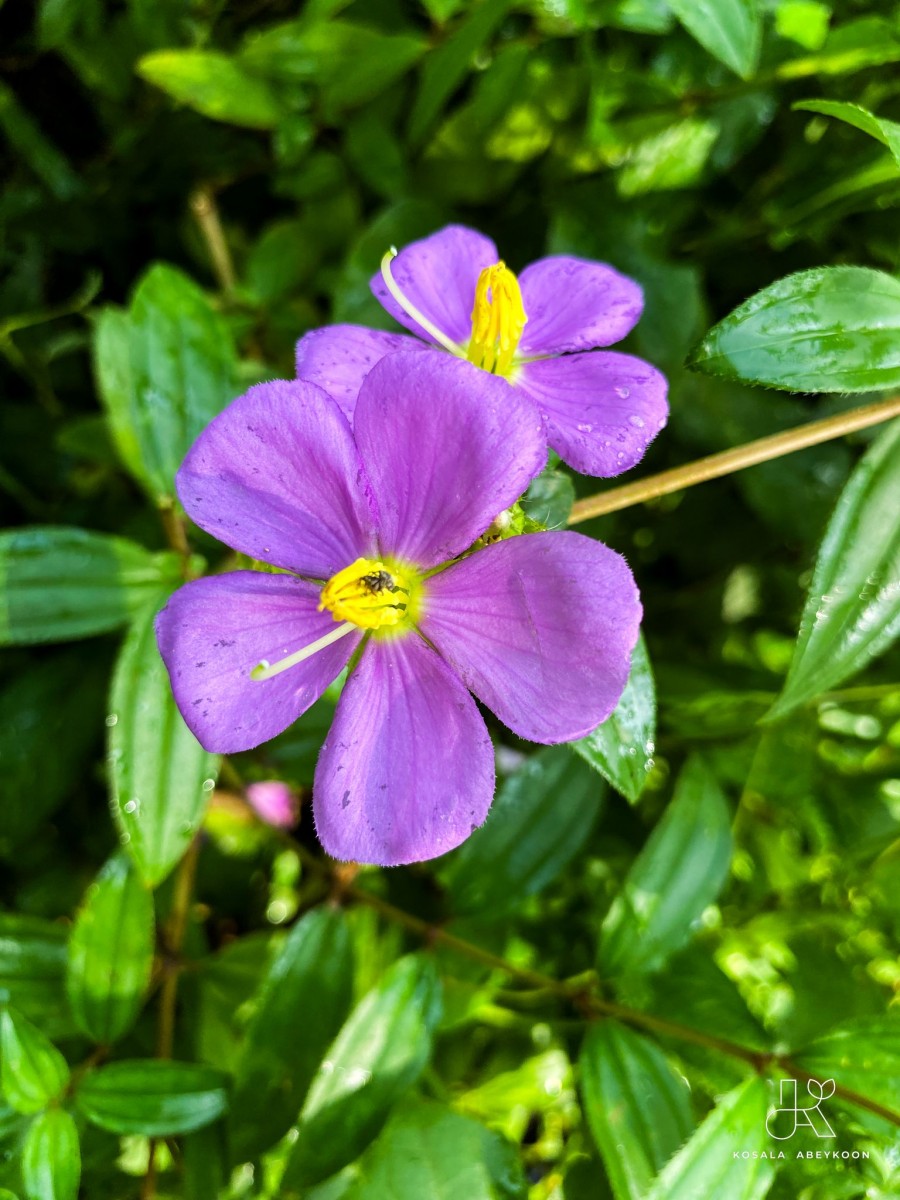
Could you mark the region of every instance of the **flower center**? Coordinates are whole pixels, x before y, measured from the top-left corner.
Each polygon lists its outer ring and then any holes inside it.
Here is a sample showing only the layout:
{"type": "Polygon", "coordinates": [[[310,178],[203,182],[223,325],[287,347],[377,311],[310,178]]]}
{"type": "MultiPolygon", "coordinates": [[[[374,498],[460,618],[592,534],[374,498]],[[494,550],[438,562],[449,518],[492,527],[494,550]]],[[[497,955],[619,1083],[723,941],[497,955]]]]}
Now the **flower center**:
{"type": "Polygon", "coordinates": [[[398,624],[406,618],[410,592],[410,582],[398,571],[377,560],[360,558],[333,576],[323,587],[320,598],[319,611],[328,609],[339,622],[348,621],[363,629],[380,629],[398,624]]]}
{"type": "Polygon", "coordinates": [[[517,278],[502,260],[480,271],[476,286],[472,320],[472,333],[467,356],[471,363],[489,372],[506,376],[510,368],[527,319],[517,278]]]}

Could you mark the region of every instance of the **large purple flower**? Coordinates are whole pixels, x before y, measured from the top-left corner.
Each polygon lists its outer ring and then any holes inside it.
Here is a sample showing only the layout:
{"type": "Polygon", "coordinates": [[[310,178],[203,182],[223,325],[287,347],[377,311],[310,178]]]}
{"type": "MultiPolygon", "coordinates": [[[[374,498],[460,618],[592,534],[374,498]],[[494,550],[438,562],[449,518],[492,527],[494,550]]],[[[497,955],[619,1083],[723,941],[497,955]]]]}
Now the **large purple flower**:
{"type": "Polygon", "coordinates": [[[380,358],[399,349],[443,349],[472,364],[472,386],[490,392],[489,376],[497,375],[538,407],[549,444],[577,471],[601,477],[616,476],[636,464],[667,419],[666,380],[653,366],[631,355],[596,349],[619,341],[635,326],[644,305],[640,286],[607,265],[569,256],[549,256],[527,266],[518,278],[500,261],[495,242],[470,228],[452,225],[406,247],[391,263],[389,254],[370,286],[385,308],[419,339],[350,325],[325,326],[302,337],[297,348],[297,377],[317,383],[337,399],[350,419],[364,374],[380,358]]]}
{"type": "Polygon", "coordinates": [[[467,369],[450,358],[418,353],[386,356],[368,375],[359,395],[353,431],[335,402],[314,385],[300,381],[261,384],[236,400],[200,435],[179,472],[176,486],[187,513],[204,529],[246,554],[290,573],[239,571],[192,581],[175,593],[157,619],[158,639],[181,713],[201,743],[211,751],[230,753],[254,747],[289,726],[350,662],[351,670],[315,771],[314,812],[320,840],[333,857],[390,865],[425,859],[451,850],[485,819],[493,795],[494,777],[492,745],[470,690],[521,737],[549,744],[585,735],[612,711],[624,686],[642,609],[625,560],[601,544],[573,532],[534,533],[469,551],[498,514],[514,502],[543,465],[546,447],[532,406],[510,402],[503,380],[491,379],[474,394],[467,369]]]}

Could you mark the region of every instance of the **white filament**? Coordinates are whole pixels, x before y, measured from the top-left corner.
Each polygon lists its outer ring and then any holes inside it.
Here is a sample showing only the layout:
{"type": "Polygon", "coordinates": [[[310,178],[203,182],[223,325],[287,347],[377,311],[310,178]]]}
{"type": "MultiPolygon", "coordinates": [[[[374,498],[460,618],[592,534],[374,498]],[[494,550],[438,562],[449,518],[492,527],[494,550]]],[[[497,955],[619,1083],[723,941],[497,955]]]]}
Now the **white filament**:
{"type": "Polygon", "coordinates": [[[350,621],[342,623],[325,635],[278,662],[271,664],[264,660],[252,669],[250,673],[251,679],[255,681],[264,681],[272,678],[314,655],[321,650],[332,644],[359,627],[350,621]]]}
{"type": "Polygon", "coordinates": [[[396,248],[392,247],[383,257],[381,265],[381,273],[387,289],[406,314],[419,324],[433,339],[454,355],[465,358],[465,351],[439,329],[405,296],[392,276],[390,269],[391,260],[398,254],[396,248]]]}

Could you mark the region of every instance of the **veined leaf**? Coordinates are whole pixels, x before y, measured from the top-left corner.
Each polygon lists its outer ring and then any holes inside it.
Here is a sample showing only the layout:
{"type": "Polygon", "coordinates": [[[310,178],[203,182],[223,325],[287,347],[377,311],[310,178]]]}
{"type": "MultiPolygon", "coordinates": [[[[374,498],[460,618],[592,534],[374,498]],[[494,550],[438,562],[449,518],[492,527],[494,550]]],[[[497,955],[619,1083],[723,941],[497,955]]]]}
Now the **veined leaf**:
{"type": "Polygon", "coordinates": [[[28,1200],[77,1200],[81,1173],[81,1159],[78,1132],[72,1116],[65,1110],[54,1108],[40,1114],[31,1125],[25,1138],[22,1150],[22,1175],[28,1200]]]}
{"type": "Polygon", "coordinates": [[[103,868],[88,892],[70,936],[67,984],[70,1005],[81,1030],[98,1043],[110,1044],[126,1033],[137,1017],[152,971],[154,951],[154,911],[152,897],[127,858],[116,854],[103,868]]]}
{"type": "Polygon", "coordinates": [[[210,1067],[189,1063],[153,1059],[118,1061],[89,1072],[81,1081],[76,1094],[78,1107],[88,1120],[107,1131],[120,1134],[140,1134],[160,1137],[190,1132],[211,1123],[227,1110],[226,1076],[210,1067]]]}
{"type": "Polygon", "coordinates": [[[672,1067],[661,1050],[651,1040],[612,1020],[595,1023],[586,1038],[579,1061],[585,1116],[602,1157],[616,1200],[641,1200],[659,1171],[693,1131],[688,1084],[672,1067]]]}
{"type": "Polygon", "coordinates": [[[900,1111],[900,1017],[887,1015],[882,1017],[864,1017],[850,1022],[807,1045],[792,1056],[796,1062],[820,1081],[832,1079],[844,1087],[900,1111]]]}
{"type": "Polygon", "coordinates": [[[755,294],[710,330],[688,358],[688,366],[706,373],[792,391],[817,392],[861,392],[900,386],[900,281],[883,272],[861,267],[842,266],[813,269],[790,275],[755,294]]]}
{"type": "Polygon", "coordinates": [[[610,717],[588,736],[572,743],[572,748],[607,779],[612,786],[632,803],[637,803],[653,764],[654,743],[656,720],[656,701],[654,680],[644,638],[641,634],[633,653],[629,678],[619,703],[610,717]]]}
{"type": "Polygon", "coordinates": [[[71,1018],[61,1012],[65,1002],[64,985],[67,956],[67,931],[62,925],[39,918],[20,915],[0,914],[0,989],[19,1012],[38,1024],[49,1037],[72,1032],[71,1018]]]}
{"type": "Polygon", "coordinates": [[[856,468],[841,495],[820,547],[784,692],[769,713],[769,719],[780,718],[798,706],[842,682],[887,649],[900,632],[900,442],[900,419],[883,431],[856,468]]]}
{"type": "Polygon", "coordinates": [[[810,100],[793,103],[793,110],[807,111],[835,118],[868,134],[890,149],[900,168],[900,123],[878,117],[860,105],[847,102],[828,100],[810,100]]]}
{"type": "Polygon", "coordinates": [[[610,975],[642,974],[658,969],[668,957],[688,941],[704,909],[715,900],[727,876],[732,851],[731,818],[727,802],[716,780],[700,758],[689,758],[678,779],[674,797],[633,864],[604,921],[600,941],[600,968],[610,975]]]}
{"type": "Polygon", "coordinates": [[[440,1014],[440,986],[431,961],[411,956],[398,961],[356,1007],[335,1040],[312,1083],[299,1123],[299,1134],[285,1172],[284,1187],[303,1188],[323,1180],[357,1158],[380,1131],[390,1111],[422,1071],[429,1057],[433,1031],[440,1014]]]}
{"type": "Polygon", "coordinates": [[[154,886],[164,878],[186,850],[197,831],[218,772],[218,758],[204,750],[184,722],[173,699],[168,676],[157,647],[153,626],[154,612],[151,605],[133,625],[122,648],[113,677],[110,702],[109,767],[113,815],[127,848],[145,883],[154,886]]]}
{"type": "Polygon", "coordinates": [[[68,1084],[70,1075],[68,1064],[61,1053],[42,1032],[15,1009],[7,1006],[0,1011],[0,1083],[4,1097],[16,1111],[27,1114],[39,1111],[59,1096],[68,1084]]]}
{"type": "Polygon", "coordinates": [[[176,585],[179,578],[179,557],[170,553],[153,554],[128,539],[62,526],[33,527],[0,534],[0,645],[23,644],[70,640],[106,632],[122,625],[166,584],[176,585]]]}
{"type": "Polygon", "coordinates": [[[761,16],[755,0],[669,0],[669,6],[686,29],[710,54],[746,80],[752,77],[758,64],[761,44],[761,16]]]}

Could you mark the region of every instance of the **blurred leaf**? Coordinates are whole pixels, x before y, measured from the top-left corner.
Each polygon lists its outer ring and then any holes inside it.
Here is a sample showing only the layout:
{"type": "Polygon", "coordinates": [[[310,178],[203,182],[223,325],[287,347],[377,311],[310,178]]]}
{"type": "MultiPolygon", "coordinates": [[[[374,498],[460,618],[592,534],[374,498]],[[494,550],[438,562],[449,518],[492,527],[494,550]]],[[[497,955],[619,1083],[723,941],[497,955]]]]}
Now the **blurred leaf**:
{"type": "Polygon", "coordinates": [[[282,115],[282,109],[275,95],[266,82],[245,71],[232,57],[216,51],[171,49],[145,55],[137,65],[138,72],[144,79],[162,89],[174,98],[210,118],[252,128],[267,129],[275,126],[282,115]]]}
{"type": "Polygon", "coordinates": [[[27,1200],[77,1200],[81,1173],[81,1159],[78,1132],[72,1116],[62,1109],[51,1109],[39,1115],[30,1127],[22,1149],[22,1172],[27,1200]]]}
{"type": "Polygon", "coordinates": [[[61,1053],[42,1032],[14,1008],[5,1005],[0,1012],[0,1084],[5,1098],[16,1111],[27,1114],[37,1112],[59,1097],[68,1084],[70,1075],[67,1062],[61,1053]]]}
{"type": "Polygon", "coordinates": [[[762,1158],[746,1159],[732,1155],[735,1150],[770,1149],[771,1144],[766,1134],[765,1125],[769,1100],[768,1086],[764,1080],[754,1077],[737,1087],[722,1098],[693,1135],[663,1169],[645,1196],[645,1200],[697,1200],[702,1197],[726,1197],[730,1200],[761,1200],[770,1189],[775,1173],[770,1161],[762,1158]]]}
{"type": "Polygon", "coordinates": [[[599,780],[563,747],[551,747],[529,758],[500,788],[486,821],[447,861],[443,876],[454,912],[497,919],[554,880],[581,850],[590,836],[602,806],[605,789],[599,780]]]}
{"type": "Polygon", "coordinates": [[[35,917],[0,913],[0,993],[5,993],[18,1010],[32,1020],[38,1022],[48,1036],[58,1036],[69,1027],[68,1019],[63,1020],[60,1012],[64,999],[64,984],[67,956],[67,931],[62,925],[35,917]]]}
{"type": "Polygon", "coordinates": [[[269,226],[252,248],[247,261],[247,284],[263,303],[271,304],[290,294],[313,273],[322,254],[311,229],[303,221],[279,221],[269,226]]]}
{"type": "Polygon", "coordinates": [[[571,477],[566,472],[552,468],[547,468],[531,482],[521,502],[522,507],[528,517],[537,522],[545,529],[552,530],[565,528],[575,497],[575,492],[571,477]]]}
{"type": "Polygon", "coordinates": [[[35,526],[0,534],[0,644],[25,644],[76,639],[112,630],[124,624],[165,585],[177,586],[180,576],[179,557],[170,553],[153,554],[127,539],[65,526],[35,526]]]}
{"type": "Polygon", "coordinates": [[[422,71],[420,87],[410,114],[408,133],[410,143],[417,144],[422,141],[442,111],[447,101],[466,76],[474,56],[500,25],[512,5],[512,0],[481,0],[448,39],[428,55],[422,71]]]}
{"type": "Polygon", "coordinates": [[[342,1026],[352,1001],[353,951],[342,910],[321,907],[305,915],[291,930],[261,985],[260,1001],[246,1034],[246,1043],[235,1082],[233,1110],[237,1117],[232,1126],[231,1139],[236,1161],[253,1158],[280,1139],[294,1122],[326,1050],[342,1026]],[[303,1014],[303,1037],[297,1037],[297,1014],[303,1014]]]}
{"type": "MultiPolygon", "coordinates": [[[[184,1200],[210,1200],[227,1194],[228,1171],[227,1144],[224,1122],[220,1120],[184,1136],[181,1140],[184,1168],[184,1200]]],[[[248,1115],[245,1109],[244,1116],[248,1115]]]]}
{"type": "Polygon", "coordinates": [[[884,63],[891,63],[900,59],[900,40],[896,35],[896,27],[888,20],[879,16],[863,16],[831,30],[823,47],[814,54],[782,63],[776,68],[775,75],[781,79],[792,79],[815,75],[837,75],[851,73],[884,63]]]}
{"type": "Polygon", "coordinates": [[[731,817],[728,804],[715,778],[699,757],[692,757],[679,774],[674,797],[631,868],[604,921],[600,941],[600,963],[602,971],[615,976],[653,972],[689,940],[704,909],[715,900],[727,876],[732,852],[731,817]]]}
{"type": "Polygon", "coordinates": [[[669,6],[687,30],[709,53],[744,79],[752,78],[758,64],[761,44],[762,24],[756,0],[669,0],[669,6]]]}
{"type": "Polygon", "coordinates": [[[110,698],[109,771],[113,815],[127,850],[146,884],[156,886],[182,857],[197,831],[217,775],[219,759],[203,749],[183,721],[172,695],[168,676],[157,647],[153,622],[155,613],[152,605],[138,618],[126,638],[113,675],[110,698]]]}
{"type": "Polygon", "coordinates": [[[97,1043],[108,1046],[126,1033],[137,1018],[152,972],[154,952],[154,911],[152,898],[126,857],[120,854],[107,861],[88,891],[70,936],[67,984],[68,996],[76,1021],[83,1032],[97,1043]]]}
{"type": "Polygon", "coordinates": [[[616,1200],[641,1200],[659,1171],[694,1130],[689,1101],[690,1091],[685,1079],[675,1071],[659,1048],[647,1038],[612,1020],[594,1022],[583,1046],[579,1063],[586,1119],[602,1157],[616,1200]]]}
{"type": "Polygon", "coordinates": [[[719,134],[719,128],[714,122],[697,118],[686,118],[638,141],[626,154],[626,160],[617,177],[617,188],[621,197],[632,197],[655,191],[664,191],[694,186],[698,180],[719,134]]]}
{"type": "Polygon", "coordinates": [[[0,128],[12,148],[18,152],[34,173],[47,187],[56,198],[63,201],[79,196],[84,190],[82,181],[63,154],[44,135],[35,121],[20,104],[15,95],[4,83],[0,82],[0,128]]]}
{"type": "Polygon", "coordinates": [[[858,392],[900,386],[900,361],[895,351],[900,321],[900,281],[882,272],[860,267],[817,268],[787,276],[752,296],[712,329],[689,356],[688,365],[705,373],[788,390],[812,392],[858,392]]]}
{"type": "Polygon", "coordinates": [[[555,1110],[563,1110],[574,1101],[574,1095],[571,1063],[563,1050],[551,1049],[522,1061],[511,1070],[493,1074],[483,1083],[454,1098],[454,1106],[457,1111],[481,1121],[514,1142],[520,1142],[536,1119],[548,1124],[555,1124],[555,1110]]]}
{"type": "Polygon", "coordinates": [[[618,705],[611,716],[587,737],[572,743],[572,748],[605,777],[613,787],[632,803],[636,803],[642,792],[653,763],[654,742],[656,722],[656,698],[652,669],[642,634],[633,652],[629,679],[618,705]]]}
{"type": "Polygon", "coordinates": [[[242,51],[240,62],[253,72],[286,82],[316,82],[327,121],[336,121],[341,113],[371,100],[405,74],[428,48],[423,38],[409,34],[386,34],[367,25],[332,19],[314,24],[303,18],[272,27],[250,37],[242,51]]]}
{"type": "Polygon", "coordinates": [[[900,1018],[894,1014],[854,1020],[807,1045],[792,1056],[794,1061],[820,1081],[832,1079],[844,1087],[900,1112],[900,1018]]]}
{"type": "Polygon", "coordinates": [[[890,149],[900,167],[900,124],[884,118],[879,118],[860,105],[846,102],[827,100],[796,101],[791,107],[795,110],[807,111],[831,117],[844,122],[868,134],[890,149]]]}
{"type": "Polygon", "coordinates": [[[410,955],[394,964],[356,1007],[335,1040],[312,1083],[299,1121],[299,1132],[284,1175],[284,1188],[303,1188],[323,1180],[356,1158],[380,1132],[392,1107],[418,1078],[429,1059],[433,1032],[440,1015],[440,985],[432,961],[410,955]]]}
{"type": "Polygon", "coordinates": [[[808,50],[813,51],[819,50],[826,41],[831,13],[830,7],[819,0],[781,0],[775,14],[775,30],[780,37],[795,41],[808,50]]]}
{"type": "Polygon", "coordinates": [[[345,1194],[348,1200],[443,1200],[524,1200],[526,1189],[517,1152],[513,1146],[475,1122],[435,1103],[419,1101],[398,1111],[363,1161],[358,1182],[345,1194]]]}
{"type": "Polygon", "coordinates": [[[768,714],[771,719],[780,718],[798,706],[842,682],[888,648],[900,632],[900,524],[896,521],[900,499],[900,420],[896,420],[882,432],[856,468],[840,497],[820,547],[794,654],[783,693],[768,714]]]}
{"type": "Polygon", "coordinates": [[[194,1131],[217,1119],[227,1110],[226,1075],[212,1068],[191,1063],[153,1059],[120,1061],[91,1070],[79,1083],[76,1099],[80,1111],[90,1122],[112,1133],[162,1137],[194,1131]]]}
{"type": "Polygon", "coordinates": [[[169,500],[174,496],[174,475],[197,436],[235,395],[236,354],[228,326],[193,281],[176,269],[158,262],[147,271],[138,284],[128,312],[105,308],[97,320],[94,342],[95,375],[122,461],[156,501],[169,500]]]}

